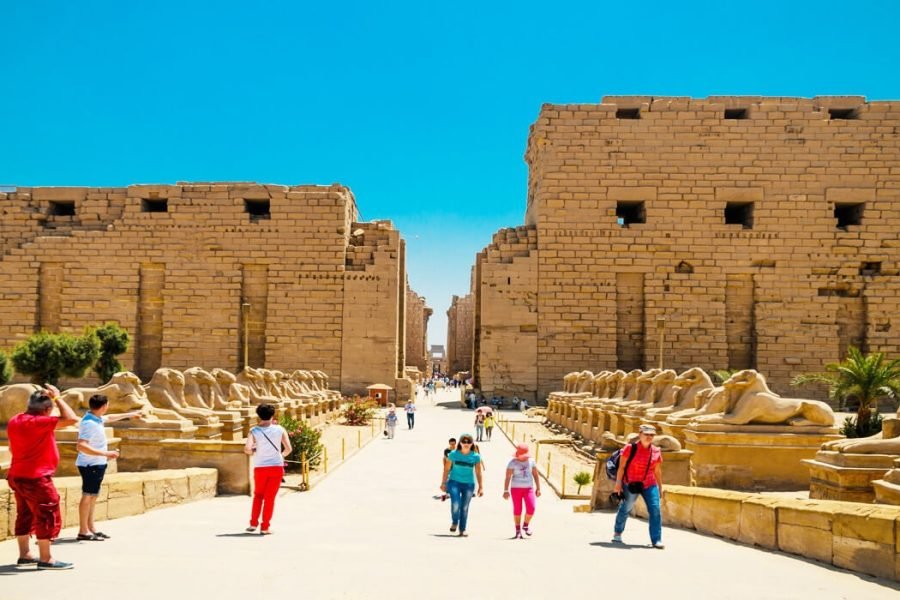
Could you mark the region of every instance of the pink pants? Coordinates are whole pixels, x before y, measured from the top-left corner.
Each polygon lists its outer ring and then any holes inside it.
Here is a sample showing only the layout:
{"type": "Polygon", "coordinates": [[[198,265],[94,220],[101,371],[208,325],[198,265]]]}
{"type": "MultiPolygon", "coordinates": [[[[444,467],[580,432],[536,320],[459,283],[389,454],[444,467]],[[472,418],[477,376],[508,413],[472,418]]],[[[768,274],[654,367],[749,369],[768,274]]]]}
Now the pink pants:
{"type": "Polygon", "coordinates": [[[511,488],[510,491],[514,515],[517,517],[522,515],[522,504],[524,503],[526,515],[533,515],[536,507],[536,498],[534,488],[511,488]]]}

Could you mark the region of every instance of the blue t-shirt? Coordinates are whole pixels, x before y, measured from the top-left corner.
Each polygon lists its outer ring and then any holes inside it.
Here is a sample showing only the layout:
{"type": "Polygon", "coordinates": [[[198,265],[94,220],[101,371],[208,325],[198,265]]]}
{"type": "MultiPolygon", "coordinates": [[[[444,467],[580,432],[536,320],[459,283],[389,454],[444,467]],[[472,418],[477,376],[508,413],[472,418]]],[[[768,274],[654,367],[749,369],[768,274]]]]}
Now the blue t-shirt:
{"type": "Polygon", "coordinates": [[[476,482],[475,475],[475,465],[481,462],[481,458],[478,453],[472,452],[465,454],[458,450],[451,451],[447,457],[451,462],[451,469],[449,475],[449,479],[460,483],[473,484],[476,482]]]}

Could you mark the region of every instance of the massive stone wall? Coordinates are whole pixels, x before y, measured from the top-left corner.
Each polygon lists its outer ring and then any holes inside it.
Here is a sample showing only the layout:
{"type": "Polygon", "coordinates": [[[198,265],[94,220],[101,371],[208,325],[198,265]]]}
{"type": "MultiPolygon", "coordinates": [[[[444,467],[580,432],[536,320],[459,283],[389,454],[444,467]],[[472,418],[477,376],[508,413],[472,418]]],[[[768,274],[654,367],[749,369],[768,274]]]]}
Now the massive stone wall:
{"type": "Polygon", "coordinates": [[[429,318],[433,312],[431,308],[427,307],[425,298],[419,295],[407,286],[406,297],[406,365],[417,367],[422,374],[426,373],[428,360],[427,349],[427,327],[429,318]]]}
{"type": "Polygon", "coordinates": [[[470,372],[472,368],[472,357],[474,326],[474,294],[470,293],[465,296],[453,296],[451,305],[447,312],[448,320],[447,351],[449,373],[454,374],[460,372],[470,372]]]}
{"type": "Polygon", "coordinates": [[[476,320],[476,365],[480,365],[482,388],[497,377],[490,366],[507,360],[508,344],[490,343],[484,325],[486,306],[508,328],[538,326],[535,336],[516,340],[534,347],[534,356],[522,352],[501,370],[536,373],[539,398],[558,387],[568,371],[657,366],[662,331],[666,367],[756,368],[765,373],[775,391],[791,393],[788,382],[795,373],[822,369],[823,362],[840,359],[849,345],[900,355],[900,277],[900,102],[867,102],[861,97],[773,98],[758,97],[662,98],[628,96],[604,98],[601,104],[544,105],[530,133],[526,155],[529,171],[526,223],[536,231],[537,242],[529,257],[536,288],[535,315],[515,313],[514,285],[479,255],[481,270],[476,287],[483,325],[476,320]]]}
{"type": "Polygon", "coordinates": [[[136,185],[125,188],[20,188],[0,194],[0,251],[0,275],[6,283],[0,291],[0,347],[8,348],[37,330],[78,331],[85,325],[115,320],[135,337],[122,362],[146,378],[159,366],[182,368],[198,365],[238,368],[242,366],[244,329],[248,334],[249,364],[279,369],[322,369],[345,393],[364,392],[364,386],[377,381],[391,383],[402,376],[403,346],[402,314],[406,282],[402,238],[389,222],[359,223],[355,198],[344,186],[287,186],[234,183],[187,183],[174,185],[136,185]]]}

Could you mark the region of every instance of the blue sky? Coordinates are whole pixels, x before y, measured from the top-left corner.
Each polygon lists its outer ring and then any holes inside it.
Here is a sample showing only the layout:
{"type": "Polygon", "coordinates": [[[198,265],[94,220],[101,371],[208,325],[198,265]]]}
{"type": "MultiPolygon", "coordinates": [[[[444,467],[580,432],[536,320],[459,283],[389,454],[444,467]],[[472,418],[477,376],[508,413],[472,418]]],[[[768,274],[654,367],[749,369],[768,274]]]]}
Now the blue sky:
{"type": "Polygon", "coordinates": [[[336,2],[168,2],[72,2],[0,0],[0,74],[0,185],[118,185],[185,180],[238,180],[288,184],[340,182],[353,188],[364,219],[391,218],[408,240],[408,270],[411,283],[435,310],[429,333],[431,343],[444,343],[450,296],[468,292],[470,265],[496,229],[523,223],[527,171],[523,158],[528,129],[543,103],[596,102],[605,94],[706,95],[716,94],[792,95],[861,94],[873,99],[900,99],[900,2],[886,1],[626,2],[336,2]]]}

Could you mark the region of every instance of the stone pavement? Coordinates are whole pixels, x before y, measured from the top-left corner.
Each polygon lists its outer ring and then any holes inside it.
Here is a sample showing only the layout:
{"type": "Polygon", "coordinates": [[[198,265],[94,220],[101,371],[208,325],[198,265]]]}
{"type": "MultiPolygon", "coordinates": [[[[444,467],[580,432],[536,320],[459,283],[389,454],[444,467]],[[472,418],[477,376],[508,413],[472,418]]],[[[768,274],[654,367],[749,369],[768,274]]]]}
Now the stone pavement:
{"type": "MultiPolygon", "coordinates": [[[[503,470],[513,449],[501,434],[482,446],[486,461],[485,497],[472,500],[468,539],[449,535],[449,504],[432,498],[439,493],[441,453],[446,438],[471,429],[472,412],[436,406],[422,400],[415,430],[407,432],[403,418],[395,440],[377,439],[309,493],[286,493],[278,499],[271,537],[244,534],[250,503],[247,497],[218,498],[103,523],[102,528],[114,538],[105,542],[68,542],[76,532],[67,529],[55,549],[56,557],[76,562],[76,569],[66,572],[17,571],[14,567],[0,565],[0,600],[48,599],[80,597],[143,598],[414,598],[517,598],[582,597],[629,592],[667,598],[860,599],[897,598],[897,585],[785,555],[755,549],[686,531],[665,529],[666,551],[649,549],[646,523],[630,520],[623,547],[609,544],[613,514],[573,514],[573,502],[561,501],[549,492],[539,500],[533,539],[512,540],[511,510],[501,497],[503,470]]],[[[0,543],[0,564],[15,561],[15,540],[0,543]]],[[[449,401],[449,391],[439,397],[449,401]]]]}

